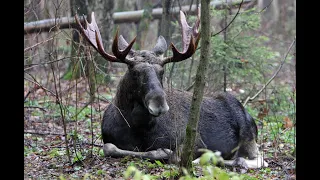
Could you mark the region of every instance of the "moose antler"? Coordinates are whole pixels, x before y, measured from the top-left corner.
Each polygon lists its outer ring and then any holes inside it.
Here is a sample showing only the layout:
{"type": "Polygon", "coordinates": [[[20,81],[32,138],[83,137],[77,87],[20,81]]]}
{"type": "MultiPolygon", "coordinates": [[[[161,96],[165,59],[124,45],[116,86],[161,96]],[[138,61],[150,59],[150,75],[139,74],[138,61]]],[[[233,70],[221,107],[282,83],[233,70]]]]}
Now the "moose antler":
{"type": "Polygon", "coordinates": [[[186,59],[190,57],[195,53],[200,37],[199,27],[200,23],[200,11],[198,8],[198,12],[197,19],[194,26],[192,27],[189,26],[186,20],[186,18],[183,12],[181,10],[180,13],[180,19],[179,23],[181,27],[182,33],[182,37],[183,51],[181,52],[177,49],[173,43],[171,43],[171,48],[174,56],[163,59],[162,64],[163,65],[170,62],[178,62],[186,59]]]}
{"type": "Polygon", "coordinates": [[[91,23],[87,23],[89,22],[84,18],[86,26],[86,28],[84,28],[81,24],[77,15],[76,14],[75,19],[80,28],[80,30],[85,38],[106,60],[113,62],[118,62],[128,64],[133,64],[133,61],[125,57],[127,56],[127,55],[130,51],[136,39],[136,38],[133,39],[127,47],[123,50],[119,50],[118,41],[119,41],[118,32],[118,28],[112,45],[112,51],[114,55],[114,56],[107,53],[105,51],[103,47],[101,35],[98,27],[95,20],[94,13],[95,12],[92,12],[91,17],[91,23]]]}

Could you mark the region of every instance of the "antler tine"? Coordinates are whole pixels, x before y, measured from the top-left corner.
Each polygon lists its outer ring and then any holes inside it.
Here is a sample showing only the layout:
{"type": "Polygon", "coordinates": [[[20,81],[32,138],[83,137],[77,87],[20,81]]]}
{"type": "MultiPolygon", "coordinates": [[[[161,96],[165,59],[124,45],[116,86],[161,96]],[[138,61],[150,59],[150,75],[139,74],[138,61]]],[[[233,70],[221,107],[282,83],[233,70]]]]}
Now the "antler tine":
{"type": "MultiPolygon", "coordinates": [[[[84,18],[86,26],[86,28],[83,27],[79,20],[78,16],[76,14],[75,19],[76,21],[79,26],[83,36],[99,53],[101,55],[107,60],[111,62],[118,62],[123,63],[130,64],[132,63],[130,60],[126,59],[126,56],[129,52],[134,42],[134,41],[130,43],[130,44],[124,51],[120,51],[120,53],[113,54],[116,56],[114,56],[107,53],[106,53],[103,47],[101,35],[98,27],[95,20],[94,12],[92,12],[91,15],[91,23],[87,23],[89,22],[84,18]]],[[[115,47],[118,48],[118,46],[115,47]]]]}
{"type": "MultiPolygon", "coordinates": [[[[119,42],[119,35],[118,37],[119,32],[119,28],[118,27],[116,33],[112,46],[112,51],[115,56],[121,60],[124,60],[126,64],[131,63],[131,60],[126,59],[126,57],[130,51],[136,39],[136,37],[131,41],[129,45],[127,45],[127,47],[123,50],[119,50],[119,45],[118,40],[119,42]]],[[[121,38],[123,38],[122,36],[121,38]]]]}
{"type": "Polygon", "coordinates": [[[170,62],[178,62],[186,59],[190,57],[195,53],[198,43],[200,39],[199,24],[200,26],[200,11],[198,8],[198,12],[197,19],[194,26],[192,27],[189,26],[186,20],[186,18],[183,12],[181,10],[180,13],[180,19],[179,23],[181,27],[182,33],[182,37],[183,51],[181,52],[175,47],[173,43],[171,43],[171,48],[174,56],[165,58],[162,62],[162,66],[163,65],[170,62]]]}

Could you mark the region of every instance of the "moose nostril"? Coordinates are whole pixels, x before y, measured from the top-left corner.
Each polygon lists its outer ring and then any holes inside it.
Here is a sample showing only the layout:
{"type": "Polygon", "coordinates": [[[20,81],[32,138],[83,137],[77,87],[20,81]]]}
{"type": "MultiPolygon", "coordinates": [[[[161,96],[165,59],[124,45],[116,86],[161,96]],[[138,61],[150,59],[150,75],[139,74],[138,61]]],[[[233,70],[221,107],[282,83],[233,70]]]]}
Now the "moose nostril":
{"type": "Polygon", "coordinates": [[[167,103],[165,103],[162,105],[157,105],[157,103],[155,103],[155,102],[151,100],[148,104],[148,107],[149,113],[155,116],[158,116],[165,113],[169,110],[169,105],[168,107],[167,103]]]}
{"type": "Polygon", "coordinates": [[[154,103],[151,102],[150,104],[149,102],[148,109],[150,113],[151,114],[157,116],[160,114],[159,108],[156,107],[154,103]]]}

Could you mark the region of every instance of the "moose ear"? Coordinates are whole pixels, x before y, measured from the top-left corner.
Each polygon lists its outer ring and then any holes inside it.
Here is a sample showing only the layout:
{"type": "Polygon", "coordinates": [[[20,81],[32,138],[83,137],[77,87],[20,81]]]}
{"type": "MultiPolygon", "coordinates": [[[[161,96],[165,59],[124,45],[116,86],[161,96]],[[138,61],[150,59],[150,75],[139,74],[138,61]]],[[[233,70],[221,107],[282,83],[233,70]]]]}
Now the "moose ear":
{"type": "Polygon", "coordinates": [[[157,40],[157,42],[155,46],[152,50],[157,56],[162,55],[167,49],[167,45],[166,41],[164,37],[160,35],[157,40]]]}
{"type": "MultiPolygon", "coordinates": [[[[118,41],[118,46],[120,50],[124,50],[128,45],[127,41],[124,39],[122,35],[120,35],[118,41]]],[[[128,54],[129,55],[131,55],[132,57],[132,55],[135,51],[132,49],[131,49],[128,54]]]]}

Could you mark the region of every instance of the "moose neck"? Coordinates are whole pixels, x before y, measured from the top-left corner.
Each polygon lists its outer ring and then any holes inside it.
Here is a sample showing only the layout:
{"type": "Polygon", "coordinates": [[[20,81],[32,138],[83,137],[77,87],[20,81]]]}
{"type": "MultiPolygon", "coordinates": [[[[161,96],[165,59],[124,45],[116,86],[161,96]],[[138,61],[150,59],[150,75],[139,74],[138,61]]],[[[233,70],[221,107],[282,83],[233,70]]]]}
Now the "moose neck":
{"type": "Polygon", "coordinates": [[[115,102],[114,102],[117,107],[122,110],[132,110],[132,109],[134,105],[133,94],[134,96],[134,90],[135,82],[134,84],[131,80],[130,82],[130,76],[129,78],[128,73],[129,75],[128,70],[120,81],[118,86],[115,98],[115,102]]]}
{"type": "Polygon", "coordinates": [[[138,133],[142,133],[147,129],[152,128],[155,124],[154,118],[153,117],[145,106],[143,102],[144,97],[141,97],[141,93],[142,89],[139,86],[136,81],[132,80],[132,77],[128,71],[126,73],[121,80],[118,86],[117,93],[115,99],[115,104],[119,109],[123,111],[123,114],[126,118],[129,124],[133,127],[134,127],[134,131],[138,133]]]}

